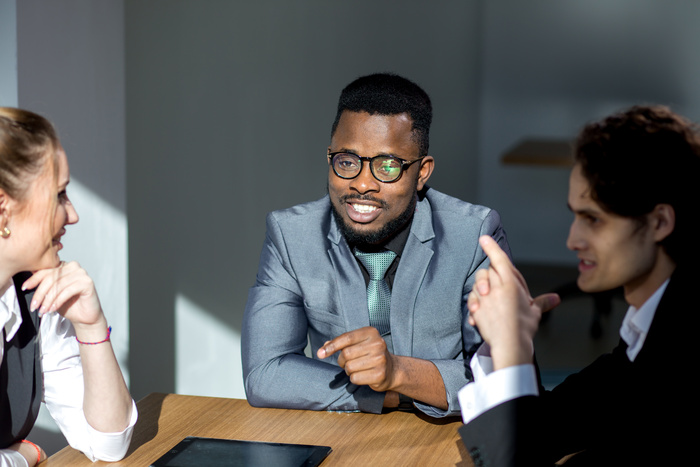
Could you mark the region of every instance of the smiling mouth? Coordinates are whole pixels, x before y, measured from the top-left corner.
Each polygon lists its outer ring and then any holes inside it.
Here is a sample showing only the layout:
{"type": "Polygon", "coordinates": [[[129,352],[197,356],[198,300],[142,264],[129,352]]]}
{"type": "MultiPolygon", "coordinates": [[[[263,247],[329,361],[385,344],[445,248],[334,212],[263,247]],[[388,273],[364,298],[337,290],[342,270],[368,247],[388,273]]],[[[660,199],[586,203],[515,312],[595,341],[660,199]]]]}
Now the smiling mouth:
{"type": "Polygon", "coordinates": [[[62,236],[65,234],[65,229],[61,229],[61,230],[52,240],[53,243],[56,244],[60,244],[62,236]]]}
{"type": "Polygon", "coordinates": [[[358,212],[363,214],[370,213],[375,211],[379,208],[378,207],[371,205],[360,204],[350,203],[351,206],[358,212]]]}

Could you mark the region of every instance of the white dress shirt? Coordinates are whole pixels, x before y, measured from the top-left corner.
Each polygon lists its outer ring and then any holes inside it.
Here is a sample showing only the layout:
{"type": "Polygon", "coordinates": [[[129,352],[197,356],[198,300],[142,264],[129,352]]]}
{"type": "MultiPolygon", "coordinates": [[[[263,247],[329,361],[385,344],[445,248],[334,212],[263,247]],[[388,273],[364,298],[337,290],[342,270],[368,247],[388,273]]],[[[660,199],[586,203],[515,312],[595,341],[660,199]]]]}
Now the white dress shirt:
{"type": "MultiPolygon", "coordinates": [[[[474,377],[474,382],[468,384],[461,389],[458,394],[463,420],[465,424],[490,409],[507,401],[523,396],[539,394],[535,369],[534,365],[530,364],[508,367],[494,372],[488,344],[484,343],[479,348],[476,354],[471,359],[470,364],[474,377]]],[[[667,279],[639,309],[630,306],[623,320],[620,330],[621,338],[628,344],[627,355],[630,361],[634,360],[643,346],[647,334],[651,325],[657,307],[669,282],[667,279]]]]}
{"type": "MultiPolygon", "coordinates": [[[[83,413],[83,396],[84,390],[83,375],[78,346],[72,324],[58,313],[49,313],[42,317],[39,331],[43,380],[43,399],[51,415],[72,447],[83,452],[91,460],[117,461],[126,454],[137,417],[136,406],[132,399],[132,413],[129,426],[123,431],[118,433],[103,433],[96,430],[89,425],[83,413]]],[[[15,288],[12,284],[0,299],[0,329],[4,327],[7,342],[12,339],[22,323],[22,319],[15,288]]],[[[0,448],[0,467],[28,466],[24,457],[15,451],[0,448]]],[[[4,341],[0,345],[0,364],[4,356],[4,341]]]]}

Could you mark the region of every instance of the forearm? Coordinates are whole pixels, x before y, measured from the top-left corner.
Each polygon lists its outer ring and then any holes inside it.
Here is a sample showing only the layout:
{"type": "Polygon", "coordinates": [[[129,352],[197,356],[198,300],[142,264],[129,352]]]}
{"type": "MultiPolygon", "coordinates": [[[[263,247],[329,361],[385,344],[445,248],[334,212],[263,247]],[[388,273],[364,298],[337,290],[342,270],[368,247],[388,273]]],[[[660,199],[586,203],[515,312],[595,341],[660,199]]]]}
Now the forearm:
{"type": "Polygon", "coordinates": [[[381,413],[384,394],[374,391],[367,386],[360,386],[352,384],[343,369],[333,364],[312,359],[302,355],[293,354],[284,356],[256,366],[245,372],[244,376],[246,393],[250,404],[257,407],[267,407],[314,410],[349,411],[360,411],[374,413],[381,413]]]}
{"type": "MultiPolygon", "coordinates": [[[[406,396],[442,410],[448,410],[449,406],[445,386],[441,375],[435,364],[431,361],[405,356],[394,356],[394,381],[389,390],[406,396]]],[[[385,404],[388,408],[396,400],[398,406],[398,399],[391,394],[385,404]]]]}
{"type": "MultiPolygon", "coordinates": [[[[84,386],[83,410],[87,421],[95,430],[105,433],[122,432],[129,424],[131,419],[132,401],[116,358],[110,341],[93,345],[79,344],[81,361],[83,370],[84,386]]],[[[76,336],[80,342],[99,342],[105,339],[107,334],[107,325],[104,319],[94,325],[88,326],[75,326],[76,336]]]]}
{"type": "Polygon", "coordinates": [[[5,449],[0,449],[0,467],[24,467],[36,465],[38,456],[36,449],[28,444],[18,442],[5,449]]]}

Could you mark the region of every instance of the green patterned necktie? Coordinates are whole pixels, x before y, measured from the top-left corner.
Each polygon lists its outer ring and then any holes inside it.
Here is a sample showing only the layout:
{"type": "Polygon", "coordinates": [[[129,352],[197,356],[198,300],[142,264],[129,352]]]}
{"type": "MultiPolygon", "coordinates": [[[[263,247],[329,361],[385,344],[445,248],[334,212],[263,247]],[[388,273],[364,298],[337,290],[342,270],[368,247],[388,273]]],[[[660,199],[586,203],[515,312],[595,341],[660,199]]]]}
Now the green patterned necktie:
{"type": "Polygon", "coordinates": [[[370,325],[374,327],[379,331],[380,335],[384,335],[390,331],[390,307],[391,293],[387,283],[384,279],[384,275],[396,256],[395,252],[389,251],[384,251],[376,253],[366,253],[355,250],[354,253],[368,271],[370,278],[367,288],[367,295],[370,325]]]}

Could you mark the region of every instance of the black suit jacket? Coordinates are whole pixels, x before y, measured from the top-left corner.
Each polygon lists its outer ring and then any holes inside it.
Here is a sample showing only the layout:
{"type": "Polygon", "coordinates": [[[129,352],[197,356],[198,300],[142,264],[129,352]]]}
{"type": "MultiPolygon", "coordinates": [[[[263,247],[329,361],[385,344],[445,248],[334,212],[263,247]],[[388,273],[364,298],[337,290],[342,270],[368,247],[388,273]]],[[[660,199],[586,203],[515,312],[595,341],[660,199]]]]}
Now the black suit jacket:
{"type": "Polygon", "coordinates": [[[643,347],[633,363],[626,356],[626,344],[622,340],[612,352],[601,357],[580,372],[569,377],[551,392],[540,390],[540,396],[522,397],[502,404],[484,413],[459,430],[463,440],[477,466],[512,466],[551,465],[567,454],[578,453],[565,465],[685,465],[686,461],[698,462],[700,451],[694,439],[697,432],[698,401],[694,370],[696,366],[700,333],[696,274],[677,268],[660,302],[643,347]]]}

